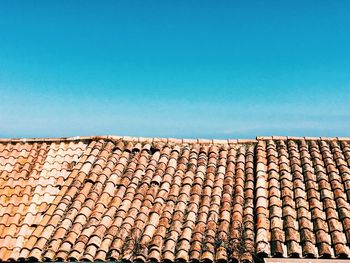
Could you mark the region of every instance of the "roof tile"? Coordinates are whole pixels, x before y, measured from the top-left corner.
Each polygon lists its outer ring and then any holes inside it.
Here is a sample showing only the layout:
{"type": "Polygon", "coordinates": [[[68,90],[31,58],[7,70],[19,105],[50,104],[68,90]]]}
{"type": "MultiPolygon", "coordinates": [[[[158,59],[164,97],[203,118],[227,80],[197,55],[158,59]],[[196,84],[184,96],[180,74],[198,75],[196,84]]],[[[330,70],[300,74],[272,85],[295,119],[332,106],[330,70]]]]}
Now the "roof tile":
{"type": "Polygon", "coordinates": [[[347,138],[258,137],[254,140],[193,140],[103,136],[78,138],[22,140],[0,140],[0,260],[103,260],[112,259],[144,262],[149,260],[226,262],[232,260],[251,262],[256,258],[269,256],[276,257],[349,257],[350,223],[350,147],[347,138]]]}

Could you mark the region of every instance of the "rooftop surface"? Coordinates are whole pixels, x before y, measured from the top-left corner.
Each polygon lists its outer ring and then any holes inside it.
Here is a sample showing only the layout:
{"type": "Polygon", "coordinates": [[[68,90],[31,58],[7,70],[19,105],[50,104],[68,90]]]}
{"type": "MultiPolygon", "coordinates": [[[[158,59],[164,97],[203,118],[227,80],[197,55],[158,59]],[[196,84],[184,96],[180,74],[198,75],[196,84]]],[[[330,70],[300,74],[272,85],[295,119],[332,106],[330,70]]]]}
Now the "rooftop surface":
{"type": "Polygon", "coordinates": [[[14,260],[69,260],[97,260],[160,261],[226,262],[230,261],[253,262],[265,257],[350,258],[350,138],[259,137],[249,140],[170,139],[108,136],[89,137],[18,139],[0,139],[0,257],[1,261],[14,260]]]}

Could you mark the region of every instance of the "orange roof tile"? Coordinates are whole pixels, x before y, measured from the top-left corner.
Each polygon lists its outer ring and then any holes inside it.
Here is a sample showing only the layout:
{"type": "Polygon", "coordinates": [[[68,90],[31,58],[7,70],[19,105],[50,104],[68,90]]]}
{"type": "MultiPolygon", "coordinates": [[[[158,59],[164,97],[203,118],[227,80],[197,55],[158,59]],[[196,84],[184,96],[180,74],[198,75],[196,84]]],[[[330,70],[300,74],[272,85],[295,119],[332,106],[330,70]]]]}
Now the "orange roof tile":
{"type": "Polygon", "coordinates": [[[47,261],[62,260],[87,261],[104,260],[153,261],[191,261],[224,262],[232,261],[250,262],[265,257],[350,258],[350,141],[346,138],[284,137],[280,136],[258,137],[253,140],[203,140],[123,137],[115,136],[101,136],[52,139],[0,139],[0,260],[43,260],[47,261]]]}

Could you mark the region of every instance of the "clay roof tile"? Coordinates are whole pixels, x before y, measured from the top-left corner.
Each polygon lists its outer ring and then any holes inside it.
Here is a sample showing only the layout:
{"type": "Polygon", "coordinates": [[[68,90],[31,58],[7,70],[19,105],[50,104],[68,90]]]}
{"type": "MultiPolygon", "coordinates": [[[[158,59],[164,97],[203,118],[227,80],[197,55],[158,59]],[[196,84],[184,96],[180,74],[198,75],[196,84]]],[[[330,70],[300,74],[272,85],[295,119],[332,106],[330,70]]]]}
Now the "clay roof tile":
{"type": "Polygon", "coordinates": [[[348,241],[350,237],[350,146],[347,138],[271,137],[258,137],[254,140],[203,140],[101,136],[57,139],[40,139],[28,140],[14,139],[0,140],[0,168],[3,173],[0,183],[0,260],[82,260],[91,261],[111,259],[133,261],[199,261],[224,263],[234,259],[249,262],[258,257],[349,257],[348,241]]]}

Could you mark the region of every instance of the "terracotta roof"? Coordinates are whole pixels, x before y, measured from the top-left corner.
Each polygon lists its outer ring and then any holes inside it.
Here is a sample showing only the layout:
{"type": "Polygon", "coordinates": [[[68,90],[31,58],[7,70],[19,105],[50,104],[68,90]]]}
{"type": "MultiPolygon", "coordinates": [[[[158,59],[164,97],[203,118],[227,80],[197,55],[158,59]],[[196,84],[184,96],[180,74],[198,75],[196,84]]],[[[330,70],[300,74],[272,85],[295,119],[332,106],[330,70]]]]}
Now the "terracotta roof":
{"type": "Polygon", "coordinates": [[[346,258],[350,256],[350,140],[346,138],[325,138],[259,137],[254,140],[205,140],[159,139],[107,136],[103,137],[80,137],[61,139],[0,139],[0,257],[1,261],[14,260],[95,260],[223,262],[234,260],[248,262],[264,257],[285,257],[346,258]]]}

